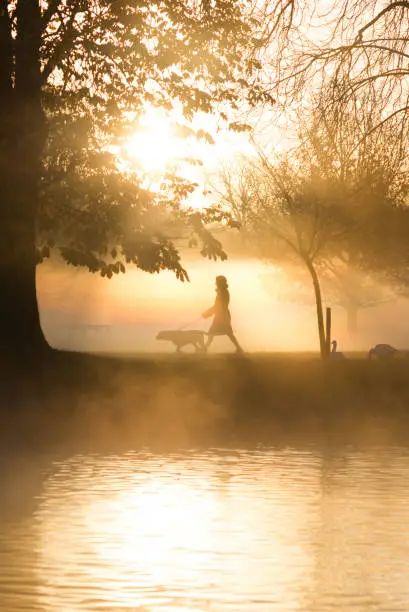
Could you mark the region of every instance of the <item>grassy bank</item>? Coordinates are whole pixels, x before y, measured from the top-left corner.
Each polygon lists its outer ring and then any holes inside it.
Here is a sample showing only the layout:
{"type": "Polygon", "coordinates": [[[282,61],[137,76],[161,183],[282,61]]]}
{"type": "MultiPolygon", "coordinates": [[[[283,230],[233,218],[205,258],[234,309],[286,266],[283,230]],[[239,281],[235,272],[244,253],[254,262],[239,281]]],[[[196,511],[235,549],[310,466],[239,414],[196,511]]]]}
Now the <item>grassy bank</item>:
{"type": "Polygon", "coordinates": [[[76,439],[128,445],[143,444],[152,445],[214,443],[238,440],[242,436],[255,441],[306,435],[365,436],[373,440],[394,436],[409,440],[409,360],[378,362],[355,357],[347,360],[323,363],[314,354],[256,354],[239,357],[232,355],[184,356],[164,355],[150,356],[99,356],[55,351],[47,363],[40,365],[35,378],[29,382],[16,381],[12,395],[3,404],[1,428],[3,432],[19,431],[18,436],[51,439],[76,439]]]}

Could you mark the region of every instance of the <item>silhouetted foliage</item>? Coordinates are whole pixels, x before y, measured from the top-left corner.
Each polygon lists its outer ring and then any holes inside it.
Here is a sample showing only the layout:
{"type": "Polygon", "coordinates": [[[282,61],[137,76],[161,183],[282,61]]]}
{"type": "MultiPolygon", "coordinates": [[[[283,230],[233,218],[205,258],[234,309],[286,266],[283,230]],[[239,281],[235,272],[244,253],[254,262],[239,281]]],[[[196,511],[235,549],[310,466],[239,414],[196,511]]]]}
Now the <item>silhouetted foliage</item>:
{"type": "Polygon", "coordinates": [[[164,269],[172,269],[180,280],[189,278],[182,264],[174,239],[189,235],[189,228],[194,231],[203,256],[225,259],[226,255],[219,241],[214,238],[206,227],[210,222],[228,223],[228,218],[217,213],[217,209],[193,211],[183,204],[196,185],[172,172],[164,171],[159,191],[154,192],[142,186],[140,173],[119,169],[117,156],[99,145],[89,121],[80,118],[76,121],[54,114],[50,120],[52,127],[43,155],[44,170],[40,193],[40,213],[38,217],[38,260],[42,261],[56,248],[68,264],[85,267],[90,271],[99,273],[110,278],[113,274],[124,272],[128,263],[148,272],[158,272],[164,269]]]}
{"type": "MultiPolygon", "coordinates": [[[[224,121],[236,130],[248,129],[230,113],[244,106],[274,102],[259,77],[261,66],[259,56],[264,45],[265,13],[258,3],[240,4],[231,0],[208,2],[169,0],[138,2],[127,0],[32,0],[0,1],[0,219],[1,223],[0,282],[0,318],[5,336],[12,328],[16,331],[9,344],[33,348],[45,346],[39,325],[35,288],[35,264],[56,247],[71,265],[80,265],[109,277],[131,263],[151,272],[171,268],[181,280],[187,277],[176,248],[166,231],[168,223],[181,222],[181,201],[195,187],[169,174],[159,198],[142,187],[141,177],[122,176],[109,152],[111,146],[120,146],[134,128],[136,119],[149,104],[168,110],[179,104],[187,123],[179,129],[189,129],[188,123],[197,111],[208,113],[218,110],[224,121]],[[37,228],[41,238],[38,253],[35,246],[37,228]]],[[[205,257],[225,257],[220,244],[206,230],[194,217],[205,257]]],[[[279,1],[269,17],[280,21],[288,15],[279,1]]],[[[195,136],[211,142],[211,135],[199,130],[195,136]]]]}

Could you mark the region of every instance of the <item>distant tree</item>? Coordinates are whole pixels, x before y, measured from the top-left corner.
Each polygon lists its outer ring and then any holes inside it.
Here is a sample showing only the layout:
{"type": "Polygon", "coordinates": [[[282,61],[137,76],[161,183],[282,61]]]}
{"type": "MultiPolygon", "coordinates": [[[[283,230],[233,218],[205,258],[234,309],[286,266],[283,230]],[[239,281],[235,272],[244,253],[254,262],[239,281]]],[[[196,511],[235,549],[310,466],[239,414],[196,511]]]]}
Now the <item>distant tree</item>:
{"type": "MultiPolygon", "coordinates": [[[[127,260],[151,272],[166,268],[175,270],[180,279],[185,276],[173,244],[161,233],[151,231],[156,219],[152,197],[136,180],[125,181],[114,168],[106,147],[128,134],[135,119],[148,104],[169,110],[178,101],[188,122],[197,110],[208,114],[218,109],[223,119],[235,129],[245,129],[232,119],[231,110],[272,101],[258,76],[261,68],[259,57],[265,43],[266,14],[259,3],[238,3],[234,1],[153,0],[149,3],[123,0],[0,0],[0,334],[4,351],[38,351],[46,347],[40,327],[35,287],[37,229],[41,232],[40,258],[47,255],[50,249],[62,244],[61,255],[68,261],[108,275],[122,270],[127,260]],[[67,142],[66,156],[59,138],[63,130],[67,139],[72,126],[71,138],[78,134],[83,144],[67,142]],[[76,233],[71,244],[69,237],[71,230],[76,233]]],[[[169,206],[176,208],[187,187],[167,176],[169,206]]],[[[278,2],[268,14],[273,23],[287,19],[288,10],[278,2]]],[[[196,215],[196,229],[203,230],[196,215]]]]}
{"type": "Polygon", "coordinates": [[[396,293],[391,285],[385,283],[383,278],[372,274],[366,273],[358,268],[350,267],[347,261],[342,264],[338,261],[334,262],[328,262],[323,282],[327,294],[331,303],[338,306],[344,310],[346,314],[347,332],[352,335],[356,334],[359,330],[359,312],[362,310],[375,307],[385,303],[393,301],[396,297],[396,293]]]}
{"type": "Polygon", "coordinates": [[[241,230],[233,235],[233,240],[230,240],[230,248],[234,251],[240,254],[244,253],[248,257],[255,253],[253,236],[251,232],[251,220],[258,187],[255,178],[251,160],[243,155],[240,159],[235,159],[233,163],[225,163],[219,170],[210,182],[212,192],[223,204],[224,208],[228,210],[231,215],[231,219],[236,222],[237,228],[241,230]]]}
{"type": "MultiPolygon", "coordinates": [[[[359,312],[395,300],[399,292],[396,286],[386,285],[387,279],[381,278],[375,278],[370,275],[358,270],[340,266],[338,259],[335,263],[322,261],[317,270],[323,294],[326,298],[328,305],[338,307],[346,313],[346,324],[348,333],[354,336],[359,330],[359,312]]],[[[314,296],[311,292],[309,275],[307,270],[300,266],[287,266],[281,269],[281,275],[277,278],[277,273],[265,273],[262,277],[262,282],[266,291],[280,301],[289,302],[310,306],[315,306],[314,296]]]]}

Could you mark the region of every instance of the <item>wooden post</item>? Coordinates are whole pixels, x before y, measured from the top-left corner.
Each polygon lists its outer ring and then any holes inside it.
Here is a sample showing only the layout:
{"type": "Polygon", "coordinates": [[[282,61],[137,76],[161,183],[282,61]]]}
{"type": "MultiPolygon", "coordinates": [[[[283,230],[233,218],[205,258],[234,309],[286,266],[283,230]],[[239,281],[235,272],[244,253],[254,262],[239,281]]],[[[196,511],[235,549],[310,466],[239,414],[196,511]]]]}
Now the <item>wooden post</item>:
{"type": "Polygon", "coordinates": [[[325,337],[326,341],[326,357],[329,358],[331,349],[331,308],[327,306],[326,311],[326,333],[325,337]]]}

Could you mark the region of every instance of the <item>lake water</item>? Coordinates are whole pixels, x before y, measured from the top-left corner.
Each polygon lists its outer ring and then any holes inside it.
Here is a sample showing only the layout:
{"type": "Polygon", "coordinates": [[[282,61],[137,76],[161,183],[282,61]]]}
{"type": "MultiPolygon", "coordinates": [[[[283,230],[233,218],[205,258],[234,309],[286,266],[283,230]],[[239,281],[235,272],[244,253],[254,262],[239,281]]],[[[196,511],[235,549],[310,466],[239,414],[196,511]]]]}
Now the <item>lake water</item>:
{"type": "Polygon", "coordinates": [[[209,449],[159,455],[145,451],[106,455],[78,454],[67,457],[4,455],[0,460],[0,609],[9,612],[40,610],[44,612],[110,611],[167,612],[231,611],[330,612],[409,611],[409,450],[399,447],[317,449],[313,446],[300,448],[260,448],[256,450],[209,449]]]}

